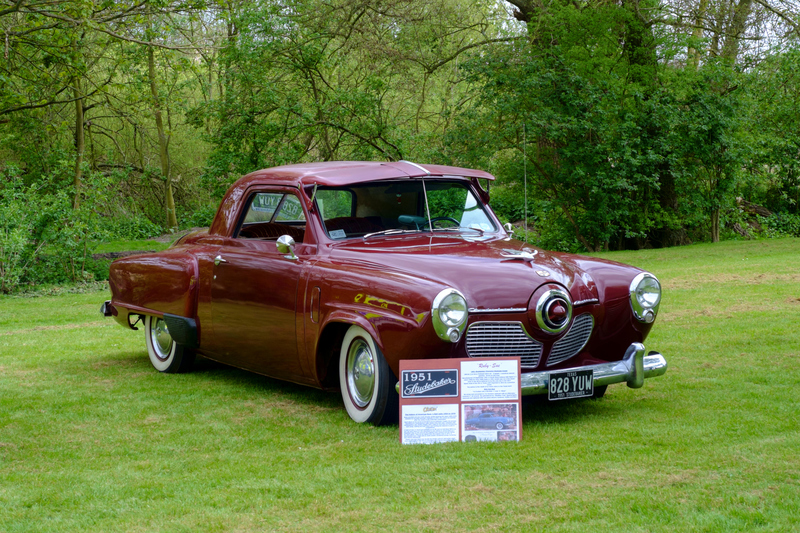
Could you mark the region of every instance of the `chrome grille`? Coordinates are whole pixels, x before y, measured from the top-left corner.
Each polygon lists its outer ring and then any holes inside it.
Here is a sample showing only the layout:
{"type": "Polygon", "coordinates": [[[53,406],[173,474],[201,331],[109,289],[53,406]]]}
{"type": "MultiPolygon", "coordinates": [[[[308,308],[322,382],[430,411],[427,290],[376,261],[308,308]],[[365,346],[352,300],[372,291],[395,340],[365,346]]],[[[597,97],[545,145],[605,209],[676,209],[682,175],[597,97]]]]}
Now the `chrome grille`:
{"type": "Polygon", "coordinates": [[[566,360],[578,354],[587,343],[593,328],[593,317],[589,313],[580,315],[574,319],[573,324],[563,338],[556,342],[552,347],[547,362],[547,366],[551,366],[566,360]]]}
{"type": "Polygon", "coordinates": [[[542,351],[542,344],[529,337],[524,328],[520,322],[476,322],[469,326],[466,337],[466,349],[469,356],[476,357],[520,356],[521,360],[521,366],[528,367],[534,367],[538,365],[542,351]]]}

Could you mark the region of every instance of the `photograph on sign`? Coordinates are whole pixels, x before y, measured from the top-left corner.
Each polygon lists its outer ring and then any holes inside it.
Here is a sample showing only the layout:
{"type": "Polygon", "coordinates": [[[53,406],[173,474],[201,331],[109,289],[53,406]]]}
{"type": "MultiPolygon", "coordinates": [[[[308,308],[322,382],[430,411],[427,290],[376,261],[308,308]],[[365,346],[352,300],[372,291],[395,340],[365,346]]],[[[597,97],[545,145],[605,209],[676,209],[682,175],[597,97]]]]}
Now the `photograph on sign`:
{"type": "Polygon", "coordinates": [[[486,403],[484,404],[464,404],[462,416],[462,440],[480,440],[501,441],[518,440],[519,418],[519,403],[486,403]]]}
{"type": "Polygon", "coordinates": [[[508,359],[506,360],[491,360],[487,361],[477,360],[461,361],[461,401],[515,400],[519,400],[519,360],[508,359]]]}
{"type": "Polygon", "coordinates": [[[441,397],[448,398],[458,398],[458,369],[431,369],[429,370],[405,370],[401,372],[401,386],[400,390],[402,398],[416,398],[420,397],[427,398],[441,397]]]}
{"type": "Polygon", "coordinates": [[[455,442],[459,440],[459,413],[458,404],[445,404],[429,405],[416,404],[412,405],[402,405],[401,410],[401,444],[428,444],[440,442],[455,442]]]}

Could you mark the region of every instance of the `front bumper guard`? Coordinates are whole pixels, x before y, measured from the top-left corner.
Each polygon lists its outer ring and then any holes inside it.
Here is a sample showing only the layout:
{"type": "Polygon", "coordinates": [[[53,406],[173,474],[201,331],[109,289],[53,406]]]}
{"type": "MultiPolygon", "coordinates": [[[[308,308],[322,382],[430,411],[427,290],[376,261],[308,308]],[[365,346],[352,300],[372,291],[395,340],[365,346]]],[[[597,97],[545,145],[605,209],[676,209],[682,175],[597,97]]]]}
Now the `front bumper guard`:
{"type": "Polygon", "coordinates": [[[629,347],[621,361],[556,370],[525,373],[521,374],[521,392],[522,396],[544,394],[548,393],[550,373],[554,372],[592,370],[593,374],[594,387],[602,386],[624,382],[631,388],[639,388],[643,386],[645,379],[660,376],[666,373],[667,367],[666,359],[659,353],[652,351],[645,356],[645,346],[640,343],[633,343],[629,347]]]}

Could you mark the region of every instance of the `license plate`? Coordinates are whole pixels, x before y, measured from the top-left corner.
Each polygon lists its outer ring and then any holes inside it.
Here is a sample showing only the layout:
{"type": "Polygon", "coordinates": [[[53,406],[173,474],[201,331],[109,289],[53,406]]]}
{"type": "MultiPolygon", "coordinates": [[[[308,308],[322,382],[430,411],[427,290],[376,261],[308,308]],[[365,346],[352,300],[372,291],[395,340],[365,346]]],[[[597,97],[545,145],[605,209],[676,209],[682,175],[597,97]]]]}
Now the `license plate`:
{"type": "Polygon", "coordinates": [[[569,399],[574,398],[589,397],[593,395],[593,370],[580,370],[574,371],[556,372],[550,373],[549,379],[548,400],[554,400],[569,399]]]}

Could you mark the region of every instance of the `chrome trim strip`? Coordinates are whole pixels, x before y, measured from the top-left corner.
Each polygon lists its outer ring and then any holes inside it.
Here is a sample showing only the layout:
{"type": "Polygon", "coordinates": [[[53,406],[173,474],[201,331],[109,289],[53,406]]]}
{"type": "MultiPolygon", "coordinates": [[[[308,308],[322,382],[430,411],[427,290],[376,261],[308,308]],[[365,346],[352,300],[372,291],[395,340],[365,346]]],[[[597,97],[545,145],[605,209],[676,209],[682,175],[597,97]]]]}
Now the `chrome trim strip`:
{"type": "Polygon", "coordinates": [[[431,175],[430,171],[429,171],[420,165],[416,163],[406,160],[401,160],[397,162],[399,162],[409,164],[418,168],[424,172],[429,176],[431,175]]]}
{"type": "Polygon", "coordinates": [[[469,313],[473,313],[477,314],[484,313],[513,313],[526,312],[528,308],[489,308],[485,309],[469,308],[469,313]]]}
{"type": "Polygon", "coordinates": [[[593,298],[589,299],[583,300],[573,302],[573,306],[586,305],[584,304],[595,303],[599,303],[599,299],[593,298]]]}
{"type": "MultiPolygon", "coordinates": [[[[645,356],[645,346],[640,343],[633,343],[627,350],[625,356],[621,361],[556,370],[552,372],[566,371],[593,370],[594,387],[617,383],[627,382],[629,388],[639,388],[643,386],[645,379],[664,375],[667,370],[667,360],[659,353],[654,351],[645,356]]],[[[523,373],[521,377],[522,396],[529,395],[548,394],[550,371],[523,373]]]]}

